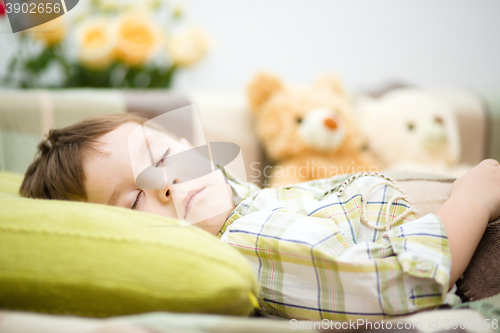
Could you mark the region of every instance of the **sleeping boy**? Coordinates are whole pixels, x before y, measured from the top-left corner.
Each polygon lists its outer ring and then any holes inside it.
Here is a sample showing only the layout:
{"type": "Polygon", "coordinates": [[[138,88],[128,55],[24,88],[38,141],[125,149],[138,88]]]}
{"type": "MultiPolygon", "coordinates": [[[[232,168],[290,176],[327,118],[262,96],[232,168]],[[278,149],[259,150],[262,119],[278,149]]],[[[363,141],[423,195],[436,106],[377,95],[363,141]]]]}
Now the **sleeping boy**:
{"type": "MultiPolygon", "coordinates": [[[[500,164],[494,160],[485,160],[453,183],[449,198],[436,213],[417,218],[397,183],[377,173],[345,175],[279,188],[260,189],[253,184],[238,181],[222,168],[196,179],[183,178],[182,173],[166,175],[164,186],[153,187],[143,186],[137,180],[137,165],[150,166],[163,170],[174,161],[171,157],[194,148],[185,140],[177,140],[167,133],[154,129],[155,144],[129,149],[129,135],[148,120],[131,115],[121,114],[94,117],[69,127],[51,131],[46,139],[39,144],[37,157],[27,170],[20,192],[24,197],[81,201],[112,205],[175,218],[193,223],[240,251],[253,265],[261,287],[259,302],[263,315],[312,320],[344,320],[362,318],[375,319],[402,315],[442,305],[455,305],[461,301],[454,293],[455,283],[465,270],[490,220],[500,216],[500,164]]],[[[180,170],[190,166],[176,165],[180,170]]]]}

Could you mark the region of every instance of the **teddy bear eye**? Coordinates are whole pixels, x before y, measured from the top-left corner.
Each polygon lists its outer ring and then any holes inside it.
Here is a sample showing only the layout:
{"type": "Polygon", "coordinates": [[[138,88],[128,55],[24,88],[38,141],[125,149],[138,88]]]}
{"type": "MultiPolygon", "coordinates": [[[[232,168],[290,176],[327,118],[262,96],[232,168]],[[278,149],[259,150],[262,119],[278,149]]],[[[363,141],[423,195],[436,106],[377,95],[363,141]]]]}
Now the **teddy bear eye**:
{"type": "Polygon", "coordinates": [[[296,121],[298,125],[299,124],[302,122],[303,118],[301,117],[296,117],[296,121]]]}
{"type": "Polygon", "coordinates": [[[415,126],[414,124],[410,122],[410,123],[407,124],[407,126],[408,130],[413,131],[415,127],[415,126]]]}

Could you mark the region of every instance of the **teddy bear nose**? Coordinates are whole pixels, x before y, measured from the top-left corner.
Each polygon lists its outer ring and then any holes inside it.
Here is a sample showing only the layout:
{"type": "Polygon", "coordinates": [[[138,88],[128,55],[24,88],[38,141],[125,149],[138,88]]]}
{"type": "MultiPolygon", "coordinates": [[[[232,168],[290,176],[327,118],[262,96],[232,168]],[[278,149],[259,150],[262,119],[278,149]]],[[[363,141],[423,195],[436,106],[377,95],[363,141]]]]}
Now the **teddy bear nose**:
{"type": "Polygon", "coordinates": [[[328,128],[332,130],[333,130],[337,129],[338,125],[337,121],[334,119],[329,117],[329,118],[324,119],[324,125],[328,128]]]}
{"type": "Polygon", "coordinates": [[[421,125],[417,136],[419,140],[423,147],[430,151],[437,151],[443,149],[447,146],[448,142],[448,136],[444,124],[444,120],[441,120],[441,122],[437,121],[437,119],[432,120],[421,125]]]}

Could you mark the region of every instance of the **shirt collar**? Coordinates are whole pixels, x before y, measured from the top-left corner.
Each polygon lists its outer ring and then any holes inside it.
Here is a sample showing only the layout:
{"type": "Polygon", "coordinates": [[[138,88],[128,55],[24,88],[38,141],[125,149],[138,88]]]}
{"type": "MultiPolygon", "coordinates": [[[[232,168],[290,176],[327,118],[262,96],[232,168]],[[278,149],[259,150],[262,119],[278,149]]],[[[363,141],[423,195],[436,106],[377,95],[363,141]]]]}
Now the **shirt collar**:
{"type": "MultiPolygon", "coordinates": [[[[237,178],[230,172],[219,164],[216,164],[216,167],[223,173],[227,180],[232,190],[233,200],[236,207],[243,201],[248,198],[253,196],[256,193],[262,191],[257,185],[250,183],[243,182],[237,178]]],[[[216,236],[220,239],[226,230],[228,226],[241,217],[236,211],[233,211],[223,225],[220,231],[216,236]]]]}
{"type": "Polygon", "coordinates": [[[237,178],[229,171],[225,168],[218,164],[215,166],[223,173],[232,189],[233,199],[236,206],[240,203],[245,199],[251,196],[254,192],[262,190],[254,184],[250,183],[243,182],[237,178]]]}

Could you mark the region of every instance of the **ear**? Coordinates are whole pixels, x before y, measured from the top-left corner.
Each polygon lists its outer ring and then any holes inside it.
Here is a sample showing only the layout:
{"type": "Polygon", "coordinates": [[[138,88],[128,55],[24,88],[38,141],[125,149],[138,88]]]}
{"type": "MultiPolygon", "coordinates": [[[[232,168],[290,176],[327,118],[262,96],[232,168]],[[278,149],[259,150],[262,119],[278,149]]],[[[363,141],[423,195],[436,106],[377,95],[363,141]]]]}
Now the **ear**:
{"type": "Polygon", "coordinates": [[[273,94],[282,88],[282,84],[279,78],[273,75],[266,73],[258,73],[250,83],[247,88],[247,94],[251,107],[254,112],[257,112],[260,106],[267,102],[273,94]]]}
{"type": "Polygon", "coordinates": [[[328,75],[324,75],[317,78],[315,82],[315,86],[318,87],[322,87],[330,90],[336,93],[341,95],[345,95],[345,91],[341,79],[338,75],[332,74],[328,75]]]}
{"type": "Polygon", "coordinates": [[[382,117],[388,117],[382,114],[380,106],[380,101],[371,97],[367,96],[363,96],[354,103],[353,110],[356,120],[361,128],[365,134],[370,133],[377,133],[378,132],[376,128],[380,121],[382,121],[382,117]]]}
{"type": "Polygon", "coordinates": [[[358,99],[354,105],[355,112],[360,116],[364,116],[377,113],[377,105],[381,103],[375,98],[368,96],[363,96],[358,99]]]}

